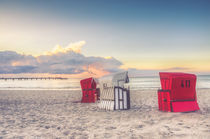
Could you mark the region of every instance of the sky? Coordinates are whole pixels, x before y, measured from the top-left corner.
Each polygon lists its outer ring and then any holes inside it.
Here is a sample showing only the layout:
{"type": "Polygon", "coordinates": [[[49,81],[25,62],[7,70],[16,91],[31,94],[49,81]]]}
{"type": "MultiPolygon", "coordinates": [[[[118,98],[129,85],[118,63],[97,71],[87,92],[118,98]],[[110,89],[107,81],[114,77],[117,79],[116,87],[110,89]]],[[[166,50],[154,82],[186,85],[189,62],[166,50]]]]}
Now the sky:
{"type": "Polygon", "coordinates": [[[102,75],[107,73],[125,70],[131,70],[136,72],[161,71],[172,71],[187,72],[210,73],[210,1],[208,0],[126,0],[75,0],[64,1],[55,0],[45,1],[33,0],[29,1],[25,0],[0,0],[0,59],[1,74],[22,73],[32,73],[73,74],[80,74],[86,72],[92,73],[97,71],[102,75]],[[77,61],[78,56],[81,61],[77,61]]]}

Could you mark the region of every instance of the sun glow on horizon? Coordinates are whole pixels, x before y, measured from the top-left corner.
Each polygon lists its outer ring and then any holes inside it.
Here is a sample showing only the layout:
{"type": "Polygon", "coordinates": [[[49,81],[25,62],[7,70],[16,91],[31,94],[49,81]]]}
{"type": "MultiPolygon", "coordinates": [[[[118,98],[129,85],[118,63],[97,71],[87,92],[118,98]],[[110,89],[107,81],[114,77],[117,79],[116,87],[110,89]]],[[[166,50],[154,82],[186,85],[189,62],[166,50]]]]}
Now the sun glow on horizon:
{"type": "Polygon", "coordinates": [[[210,66],[209,62],[210,60],[174,60],[159,60],[155,59],[157,60],[140,60],[128,61],[124,62],[124,63],[121,67],[122,69],[126,69],[133,68],[143,70],[164,70],[175,71],[180,72],[178,71],[187,72],[210,72],[210,66]]]}

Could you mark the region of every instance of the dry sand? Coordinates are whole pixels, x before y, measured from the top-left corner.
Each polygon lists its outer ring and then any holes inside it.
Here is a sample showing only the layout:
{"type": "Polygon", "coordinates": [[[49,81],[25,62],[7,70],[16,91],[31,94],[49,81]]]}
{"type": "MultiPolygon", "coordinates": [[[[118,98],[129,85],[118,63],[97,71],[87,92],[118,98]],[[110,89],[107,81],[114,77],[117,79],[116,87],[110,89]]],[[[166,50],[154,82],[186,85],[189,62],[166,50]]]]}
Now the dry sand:
{"type": "Polygon", "coordinates": [[[85,104],[77,103],[81,98],[81,92],[79,91],[20,91],[6,91],[0,90],[0,138],[45,138],[79,138],[83,139],[88,138],[96,138],[100,139],[105,138],[120,138],[124,139],[129,138],[174,138],[181,138],[210,139],[210,89],[201,89],[197,91],[199,105],[201,110],[197,112],[185,113],[170,113],[158,111],[157,98],[156,90],[140,91],[131,91],[131,109],[124,111],[111,111],[99,110],[96,104],[85,104]]]}

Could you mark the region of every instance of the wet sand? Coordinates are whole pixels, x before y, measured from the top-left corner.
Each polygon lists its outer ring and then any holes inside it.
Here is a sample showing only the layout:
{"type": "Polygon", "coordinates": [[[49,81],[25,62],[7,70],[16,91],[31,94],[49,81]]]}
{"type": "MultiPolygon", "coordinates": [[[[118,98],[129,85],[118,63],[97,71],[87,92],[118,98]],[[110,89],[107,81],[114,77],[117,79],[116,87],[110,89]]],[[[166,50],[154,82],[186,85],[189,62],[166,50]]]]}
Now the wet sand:
{"type": "Polygon", "coordinates": [[[181,138],[210,139],[210,89],[199,89],[197,92],[198,102],[201,110],[196,112],[186,113],[171,113],[158,111],[157,98],[156,90],[138,91],[131,91],[131,109],[123,111],[107,111],[98,109],[96,104],[85,104],[79,103],[81,96],[81,91],[33,90],[24,91],[20,90],[9,90],[0,90],[0,138],[37,138],[79,138],[77,139],[94,138],[98,139],[105,138],[124,139],[124,138],[128,139],[151,138],[175,138],[179,139],[181,138]]]}

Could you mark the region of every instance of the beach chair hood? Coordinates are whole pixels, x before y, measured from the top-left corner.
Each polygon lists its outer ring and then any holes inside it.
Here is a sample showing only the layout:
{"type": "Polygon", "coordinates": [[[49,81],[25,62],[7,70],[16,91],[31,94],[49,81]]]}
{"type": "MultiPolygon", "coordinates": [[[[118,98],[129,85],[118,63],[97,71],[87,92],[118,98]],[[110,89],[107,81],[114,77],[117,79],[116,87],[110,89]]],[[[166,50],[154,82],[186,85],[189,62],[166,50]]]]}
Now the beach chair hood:
{"type": "Polygon", "coordinates": [[[116,86],[125,87],[123,86],[127,83],[129,83],[129,80],[128,73],[126,70],[125,72],[121,72],[119,73],[113,74],[99,78],[99,82],[100,86],[105,83],[106,84],[109,86],[112,85],[116,86]]]}
{"type": "Polygon", "coordinates": [[[114,85],[124,87],[122,86],[126,83],[130,83],[129,82],[128,72],[126,71],[124,72],[118,73],[114,75],[112,81],[114,84],[114,85]]]}

